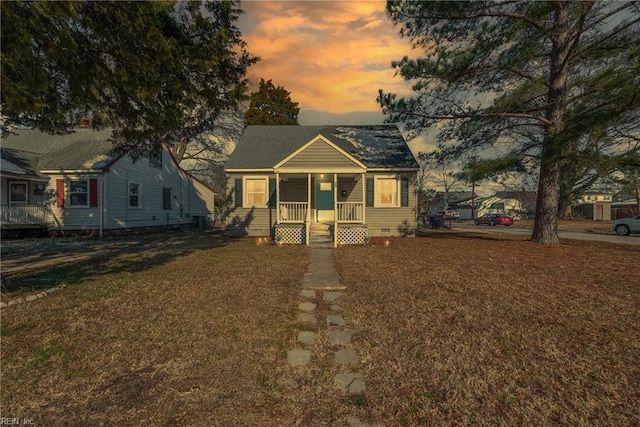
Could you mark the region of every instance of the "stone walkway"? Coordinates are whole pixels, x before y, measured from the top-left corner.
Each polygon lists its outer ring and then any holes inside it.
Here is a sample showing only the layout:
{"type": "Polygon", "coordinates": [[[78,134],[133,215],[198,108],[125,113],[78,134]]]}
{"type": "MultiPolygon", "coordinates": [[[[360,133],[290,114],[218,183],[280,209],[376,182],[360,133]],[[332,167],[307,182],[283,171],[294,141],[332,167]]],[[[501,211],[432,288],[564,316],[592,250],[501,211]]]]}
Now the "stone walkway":
{"type": "MultiPolygon", "coordinates": [[[[333,379],[336,393],[343,395],[357,395],[366,392],[366,387],[363,375],[358,370],[360,360],[356,351],[351,345],[352,334],[348,329],[348,319],[344,309],[340,304],[340,299],[346,287],[340,284],[340,277],[335,268],[332,249],[316,248],[310,248],[311,254],[309,267],[304,279],[303,288],[300,293],[301,301],[298,305],[299,312],[296,318],[297,323],[310,326],[318,332],[301,331],[297,333],[296,347],[287,351],[287,362],[294,367],[302,367],[314,362],[314,354],[307,348],[318,342],[326,342],[329,346],[334,355],[334,362],[338,372],[333,379]],[[320,340],[319,334],[325,334],[320,340]]],[[[350,417],[346,421],[349,426],[366,426],[354,417],[350,417]]]]}

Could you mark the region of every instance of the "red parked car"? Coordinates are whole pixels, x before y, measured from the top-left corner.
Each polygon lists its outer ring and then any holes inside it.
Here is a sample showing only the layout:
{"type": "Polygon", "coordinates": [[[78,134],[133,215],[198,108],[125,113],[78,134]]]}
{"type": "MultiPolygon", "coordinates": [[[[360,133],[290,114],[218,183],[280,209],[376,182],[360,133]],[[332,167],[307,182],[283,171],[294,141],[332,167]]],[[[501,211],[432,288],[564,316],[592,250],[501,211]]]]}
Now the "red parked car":
{"type": "Polygon", "coordinates": [[[501,214],[486,214],[474,220],[476,225],[483,224],[487,224],[491,226],[500,225],[510,226],[514,224],[514,219],[509,216],[501,214]]]}

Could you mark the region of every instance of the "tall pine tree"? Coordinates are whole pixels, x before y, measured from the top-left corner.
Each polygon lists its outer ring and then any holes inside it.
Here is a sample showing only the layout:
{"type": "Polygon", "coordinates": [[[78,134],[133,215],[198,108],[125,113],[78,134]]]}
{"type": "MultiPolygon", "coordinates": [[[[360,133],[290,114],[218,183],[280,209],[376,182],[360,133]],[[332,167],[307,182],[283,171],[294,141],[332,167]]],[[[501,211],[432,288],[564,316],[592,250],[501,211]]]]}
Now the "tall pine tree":
{"type": "MultiPolygon", "coordinates": [[[[378,100],[390,122],[405,122],[411,137],[437,125],[443,150],[463,156],[477,149],[500,145],[505,161],[498,162],[504,170],[517,170],[534,163],[539,169],[537,212],[531,240],[549,244],[558,243],[557,228],[562,168],[571,167],[571,159],[589,153],[607,158],[637,151],[638,113],[640,105],[640,11],[637,2],[592,2],[566,1],[528,2],[506,1],[417,2],[405,0],[390,0],[387,4],[388,15],[401,27],[399,34],[412,40],[414,46],[426,55],[417,59],[404,58],[392,64],[401,76],[413,82],[414,96],[403,98],[381,91],[378,100]],[[604,133],[608,138],[590,146],[590,135],[604,133]]],[[[482,168],[483,161],[474,164],[482,168]]]]}

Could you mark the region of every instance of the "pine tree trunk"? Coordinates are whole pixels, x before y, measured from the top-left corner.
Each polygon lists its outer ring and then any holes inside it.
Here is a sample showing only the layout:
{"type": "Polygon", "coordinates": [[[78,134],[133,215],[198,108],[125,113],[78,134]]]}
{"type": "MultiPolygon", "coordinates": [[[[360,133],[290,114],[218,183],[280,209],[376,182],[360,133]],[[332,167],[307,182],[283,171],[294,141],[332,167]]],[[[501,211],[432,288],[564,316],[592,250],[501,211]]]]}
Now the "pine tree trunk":
{"type": "Polygon", "coordinates": [[[572,38],[567,4],[563,2],[557,2],[554,17],[554,28],[552,36],[552,50],[550,58],[549,88],[547,98],[546,118],[548,123],[542,149],[540,172],[534,227],[531,240],[545,244],[555,244],[559,243],[557,232],[558,224],[558,211],[561,179],[560,174],[563,145],[563,141],[559,137],[564,129],[564,116],[567,93],[569,55],[571,50],[572,38]]]}
{"type": "Polygon", "coordinates": [[[540,172],[539,187],[537,196],[536,211],[536,215],[531,240],[541,243],[548,244],[555,244],[560,242],[557,235],[558,215],[559,183],[560,183],[560,168],[558,159],[551,158],[542,162],[540,172]]]}

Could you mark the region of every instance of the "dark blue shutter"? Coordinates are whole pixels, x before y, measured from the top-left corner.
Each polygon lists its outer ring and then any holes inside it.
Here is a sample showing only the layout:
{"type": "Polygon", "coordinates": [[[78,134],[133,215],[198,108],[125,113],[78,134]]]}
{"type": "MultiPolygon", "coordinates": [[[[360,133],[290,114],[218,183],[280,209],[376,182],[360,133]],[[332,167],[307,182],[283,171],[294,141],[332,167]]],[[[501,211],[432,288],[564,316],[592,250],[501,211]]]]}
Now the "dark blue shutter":
{"type": "Polygon", "coordinates": [[[409,206],[409,180],[406,176],[401,179],[401,207],[405,207],[409,206]]]}
{"type": "Polygon", "coordinates": [[[374,182],[373,178],[366,178],[366,206],[369,207],[373,207],[374,205],[374,182]]]}
{"type": "Polygon", "coordinates": [[[270,178],[269,181],[269,194],[268,207],[273,208],[277,207],[276,206],[276,182],[275,178],[270,178]]]}
{"type": "Polygon", "coordinates": [[[235,186],[234,190],[235,196],[234,194],[235,200],[235,206],[240,208],[243,204],[242,181],[242,179],[235,179],[235,186]]]}

